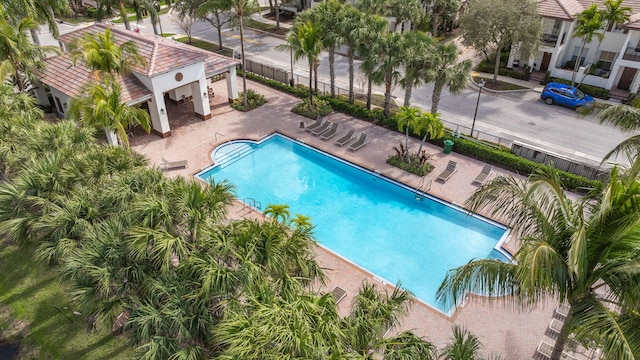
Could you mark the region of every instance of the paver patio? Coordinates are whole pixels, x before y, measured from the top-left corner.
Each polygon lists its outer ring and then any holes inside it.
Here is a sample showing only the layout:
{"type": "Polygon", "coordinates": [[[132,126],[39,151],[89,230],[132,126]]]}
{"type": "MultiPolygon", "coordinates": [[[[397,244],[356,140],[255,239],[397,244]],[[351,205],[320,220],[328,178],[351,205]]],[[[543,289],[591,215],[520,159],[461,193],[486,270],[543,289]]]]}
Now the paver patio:
{"type": "MultiPolygon", "coordinates": [[[[420,183],[421,178],[386,164],[387,157],[395,152],[391,149],[405,137],[397,132],[335,112],[325,118],[341,123],[341,129],[354,128],[356,132],[367,131],[370,143],[356,152],[349,151],[346,147],[336,147],[333,141],[324,141],[306,132],[298,127],[300,121],[313,122],[289,111],[300,99],[288,95],[248,80],[249,87],[256,90],[267,98],[268,103],[248,113],[242,113],[231,108],[226,100],[226,85],[223,81],[214,83],[213,88],[217,95],[211,100],[212,118],[205,121],[196,118],[187,104],[183,106],[167,106],[173,136],[163,139],[157,136],[137,133],[130,140],[131,147],[149,158],[151,163],[159,166],[163,157],[170,161],[188,160],[189,168],[167,172],[169,176],[191,176],[199,170],[212,164],[210,153],[218,145],[230,139],[245,139],[258,140],[276,131],[301,140],[308,144],[414,187],[420,183]]],[[[551,299],[530,310],[524,310],[476,296],[469,296],[469,302],[450,319],[423,303],[415,303],[409,314],[394,332],[410,330],[434,343],[440,349],[450,340],[452,323],[464,325],[481,339],[487,353],[501,354],[505,359],[530,359],[534,357],[538,345],[551,321],[557,302],[551,299]]],[[[427,153],[434,155],[430,162],[436,166],[426,179],[435,179],[450,159],[457,162],[459,169],[445,184],[434,180],[428,193],[454,203],[462,204],[479,186],[471,182],[482,168],[483,163],[456,153],[444,154],[441,148],[425,143],[427,153]]],[[[326,270],[329,280],[325,287],[317,290],[327,292],[337,285],[346,290],[348,295],[339,305],[340,314],[346,314],[353,296],[364,280],[383,286],[368,273],[319,246],[317,250],[317,259],[326,270]]],[[[261,216],[236,203],[229,212],[230,217],[237,218],[247,215],[261,216]]],[[[491,177],[507,172],[495,166],[491,177]]],[[[411,149],[417,149],[419,141],[411,139],[411,149]]],[[[514,246],[507,242],[506,247],[514,246]]]]}

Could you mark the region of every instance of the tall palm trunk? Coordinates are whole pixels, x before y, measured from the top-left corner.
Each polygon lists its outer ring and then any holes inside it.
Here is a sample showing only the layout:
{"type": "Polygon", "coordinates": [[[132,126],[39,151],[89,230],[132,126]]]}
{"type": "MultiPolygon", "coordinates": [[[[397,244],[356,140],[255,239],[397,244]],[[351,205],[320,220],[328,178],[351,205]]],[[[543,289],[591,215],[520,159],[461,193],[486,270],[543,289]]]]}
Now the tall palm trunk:
{"type": "Polygon", "coordinates": [[[275,0],[275,11],[276,25],[276,29],[280,30],[280,26],[279,17],[280,13],[279,8],[280,10],[280,4],[279,6],[278,0],[275,0]]]}
{"type": "Polygon", "coordinates": [[[320,65],[320,61],[317,59],[315,59],[313,68],[314,74],[314,89],[317,94],[318,92],[318,69],[320,65]]]}
{"type": "Polygon", "coordinates": [[[310,57],[309,62],[309,88],[308,86],[309,92],[309,102],[312,106],[313,102],[313,90],[312,86],[313,74],[313,61],[310,57]]]}
{"type": "Polygon", "coordinates": [[[354,83],[354,64],[355,50],[353,50],[350,46],[348,53],[348,61],[349,65],[348,69],[349,75],[349,103],[353,104],[354,102],[354,93],[353,89],[354,83]]]}
{"type": "Polygon", "coordinates": [[[431,111],[429,111],[433,114],[437,113],[439,103],[441,96],[442,91],[444,87],[444,83],[441,81],[437,81],[434,83],[434,87],[432,95],[432,102],[431,111]]]}
{"type": "Polygon", "coordinates": [[[385,117],[388,117],[390,113],[391,91],[392,83],[392,76],[391,71],[390,71],[385,74],[385,96],[384,109],[384,113],[385,117]]]}
{"type": "Polygon", "coordinates": [[[239,20],[239,26],[241,46],[241,56],[243,84],[243,107],[248,107],[247,96],[246,73],[245,58],[244,34],[243,31],[243,16],[242,12],[238,12],[239,20]]]}
{"type": "Polygon", "coordinates": [[[586,37],[583,37],[583,40],[579,51],[578,56],[574,65],[574,68],[572,73],[571,86],[573,87],[575,84],[575,80],[576,72],[578,71],[581,57],[586,43],[586,37]]]}
{"type": "Polygon", "coordinates": [[[366,103],[367,109],[371,110],[372,96],[372,86],[373,82],[371,78],[370,76],[368,80],[367,99],[367,105],[366,103]]]}
{"type": "Polygon", "coordinates": [[[567,317],[564,322],[560,332],[555,342],[552,354],[551,355],[551,360],[561,360],[562,354],[569,335],[567,330],[568,330],[567,324],[569,323],[571,312],[572,305],[569,303],[569,309],[567,317]]]}
{"type": "Polygon", "coordinates": [[[409,78],[406,80],[405,91],[405,95],[404,102],[403,106],[409,107],[410,105],[410,101],[412,94],[412,90],[414,82],[414,78],[409,78]]]}
{"type": "Polygon", "coordinates": [[[335,47],[334,46],[328,48],[329,71],[330,73],[330,87],[331,97],[335,97],[335,63],[334,65],[335,59],[335,47]]]}
{"type": "Polygon", "coordinates": [[[125,27],[127,30],[131,30],[131,28],[127,13],[126,8],[123,1],[119,1],[119,3],[118,3],[120,15],[122,16],[125,27]]]}

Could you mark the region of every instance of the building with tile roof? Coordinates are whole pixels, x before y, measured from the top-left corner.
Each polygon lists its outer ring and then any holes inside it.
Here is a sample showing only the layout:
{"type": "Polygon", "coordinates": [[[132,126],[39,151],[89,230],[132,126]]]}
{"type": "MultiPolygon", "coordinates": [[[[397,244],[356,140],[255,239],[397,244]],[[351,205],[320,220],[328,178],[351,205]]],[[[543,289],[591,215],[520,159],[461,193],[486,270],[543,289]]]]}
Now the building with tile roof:
{"type": "MultiPolygon", "coordinates": [[[[577,83],[583,83],[624,94],[637,93],[640,83],[640,4],[640,0],[624,0],[622,5],[632,8],[630,21],[605,27],[603,41],[599,43],[597,37],[585,46],[580,57],[580,68],[575,77],[577,83]]],[[[533,71],[550,72],[551,77],[572,80],[573,66],[578,59],[583,39],[574,36],[577,15],[595,3],[600,9],[604,9],[603,1],[583,0],[537,0],[538,11],[542,18],[543,31],[541,45],[535,55],[530,60],[520,59],[516,50],[512,52],[507,64],[507,68],[527,64],[533,71]]]]}
{"type": "MultiPolygon", "coordinates": [[[[93,72],[81,63],[73,61],[70,53],[66,52],[72,43],[88,34],[102,33],[109,29],[115,42],[119,45],[131,40],[136,44],[138,52],[145,60],[145,65],[134,68],[131,73],[119,76],[117,80],[122,90],[121,100],[129,105],[138,105],[146,102],[151,119],[153,131],[163,137],[171,136],[170,127],[165,105],[165,95],[175,101],[190,99],[193,104],[195,115],[204,120],[211,118],[209,102],[211,77],[226,73],[227,89],[229,102],[238,97],[236,74],[236,67],[240,61],[177,42],[170,39],[142,34],[109,26],[104,24],[95,24],[88,27],[60,36],[59,41],[64,52],[61,55],[45,59],[46,67],[38,76],[41,83],[48,86],[51,92],[56,110],[61,116],[65,115],[70,99],[80,96],[85,86],[94,80],[93,72]]],[[[39,94],[38,99],[47,99],[43,94],[39,94]]],[[[41,88],[36,91],[44,92],[41,88]]]]}
{"type": "Polygon", "coordinates": [[[573,35],[575,29],[577,16],[594,3],[601,9],[605,9],[602,1],[584,0],[537,0],[539,13],[542,17],[543,32],[541,45],[536,54],[529,60],[518,59],[517,51],[513,51],[506,67],[528,64],[534,71],[547,72],[553,77],[571,80],[574,62],[580,61],[580,69],[574,78],[578,82],[624,93],[637,93],[640,82],[639,70],[640,66],[640,0],[624,0],[622,5],[632,8],[630,21],[623,24],[616,24],[605,27],[603,41],[599,43],[596,36],[592,42],[586,44],[578,60],[582,39],[573,35]]]}

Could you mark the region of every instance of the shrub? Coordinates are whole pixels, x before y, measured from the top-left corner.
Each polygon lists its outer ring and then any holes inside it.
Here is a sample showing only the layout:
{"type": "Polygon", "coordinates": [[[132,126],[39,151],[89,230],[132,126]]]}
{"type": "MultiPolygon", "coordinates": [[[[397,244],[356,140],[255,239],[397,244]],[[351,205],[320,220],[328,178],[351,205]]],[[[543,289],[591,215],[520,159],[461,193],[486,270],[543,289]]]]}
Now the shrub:
{"type": "Polygon", "coordinates": [[[239,97],[232,102],[231,107],[237,110],[246,112],[258,107],[266,103],[267,102],[264,96],[251,89],[247,89],[247,107],[245,108],[243,104],[243,99],[244,93],[241,93],[239,97]]]}
{"type": "MultiPolygon", "coordinates": [[[[424,176],[433,170],[434,166],[426,161],[421,165],[419,165],[419,161],[409,163],[405,162],[401,156],[396,154],[388,158],[386,162],[391,165],[411,173],[420,176],[424,176]]],[[[417,155],[413,154],[414,155],[410,155],[410,161],[415,159],[417,155]]]]}
{"type": "Polygon", "coordinates": [[[98,9],[96,8],[90,7],[92,8],[87,8],[87,16],[94,19],[97,19],[98,9]]]}
{"type": "Polygon", "coordinates": [[[302,103],[300,103],[294,106],[291,111],[300,115],[313,119],[315,119],[319,116],[325,116],[329,114],[333,110],[329,102],[314,95],[313,99],[313,103],[309,103],[309,98],[304,98],[302,103]]]}

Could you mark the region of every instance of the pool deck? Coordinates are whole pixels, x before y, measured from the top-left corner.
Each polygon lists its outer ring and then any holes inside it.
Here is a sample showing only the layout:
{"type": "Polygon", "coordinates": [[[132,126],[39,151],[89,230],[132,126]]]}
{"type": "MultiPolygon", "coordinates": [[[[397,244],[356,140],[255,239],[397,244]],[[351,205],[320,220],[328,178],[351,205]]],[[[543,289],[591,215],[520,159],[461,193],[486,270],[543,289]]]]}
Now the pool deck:
{"type": "MultiPolygon", "coordinates": [[[[349,128],[366,132],[370,142],[356,152],[348,150],[347,146],[339,147],[333,144],[340,134],[326,142],[298,127],[301,120],[308,124],[313,121],[288,111],[301,100],[248,80],[248,86],[267,97],[268,103],[248,113],[233,110],[227,102],[225,81],[212,84],[217,97],[210,100],[213,117],[206,121],[195,118],[190,103],[178,105],[167,104],[172,136],[165,138],[136,131],[129,141],[132,148],[150,159],[150,163],[159,166],[163,157],[170,161],[188,160],[188,168],[166,172],[170,176],[189,176],[212,164],[210,154],[214,147],[230,139],[242,139],[259,140],[274,132],[278,132],[372,170],[413,187],[420,185],[421,178],[386,164],[387,156],[394,154],[393,148],[403,141],[405,135],[335,112],[325,118],[340,123],[342,132],[349,128]]],[[[392,333],[410,330],[430,341],[440,348],[449,342],[452,323],[463,325],[479,337],[487,354],[500,354],[506,359],[526,359],[539,358],[536,349],[541,340],[553,344],[553,338],[549,338],[548,328],[558,302],[551,298],[530,310],[524,310],[492,300],[469,295],[469,301],[450,318],[424,304],[416,302],[398,328],[392,329],[392,333]]],[[[433,157],[428,161],[436,167],[426,178],[433,180],[428,193],[453,203],[462,204],[479,186],[471,182],[484,166],[482,162],[454,153],[444,154],[441,148],[425,143],[425,150],[433,157]],[[435,180],[450,160],[457,161],[459,170],[445,183],[435,180]]],[[[347,297],[338,304],[341,315],[347,314],[352,298],[364,280],[385,287],[370,274],[318,246],[317,259],[326,270],[329,282],[318,291],[328,291],[338,285],[347,291],[347,297]]],[[[237,202],[229,211],[229,218],[260,217],[258,212],[249,210],[237,202]]],[[[415,151],[419,145],[419,140],[410,139],[410,148],[415,151]]],[[[510,173],[495,167],[491,176],[510,173]]],[[[513,251],[514,244],[509,240],[504,247],[513,251]]],[[[391,291],[391,285],[386,284],[387,290],[391,291]]]]}

